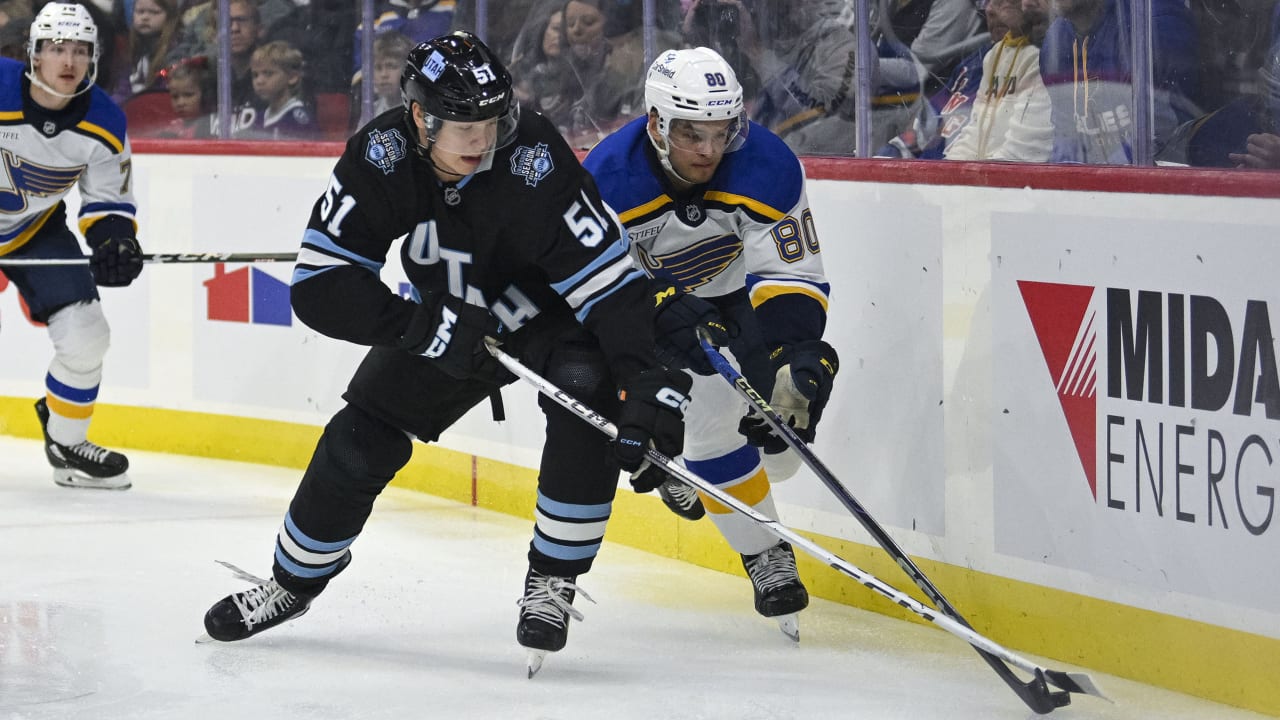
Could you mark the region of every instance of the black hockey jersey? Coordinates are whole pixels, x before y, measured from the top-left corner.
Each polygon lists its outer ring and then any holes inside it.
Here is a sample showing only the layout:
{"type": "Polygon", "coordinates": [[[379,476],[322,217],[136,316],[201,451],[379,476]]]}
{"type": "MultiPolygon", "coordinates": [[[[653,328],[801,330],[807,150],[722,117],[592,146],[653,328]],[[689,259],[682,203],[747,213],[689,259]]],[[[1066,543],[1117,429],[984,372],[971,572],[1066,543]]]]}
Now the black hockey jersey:
{"type": "Polygon", "coordinates": [[[631,261],[618,218],[601,200],[596,185],[553,126],[539,114],[527,113],[521,118],[515,141],[494,153],[490,169],[472,174],[455,184],[439,182],[429,163],[418,157],[403,110],[398,108],[377,117],[350,138],[322,196],[314,206],[293,277],[292,306],[302,322],[331,337],[368,345],[395,345],[414,311],[414,304],[397,296],[377,277],[393,241],[404,236],[400,262],[418,294],[444,291],[471,304],[488,307],[508,332],[516,332],[537,315],[549,313],[575,318],[597,337],[618,380],[653,364],[652,302],[647,281],[631,261]]]}

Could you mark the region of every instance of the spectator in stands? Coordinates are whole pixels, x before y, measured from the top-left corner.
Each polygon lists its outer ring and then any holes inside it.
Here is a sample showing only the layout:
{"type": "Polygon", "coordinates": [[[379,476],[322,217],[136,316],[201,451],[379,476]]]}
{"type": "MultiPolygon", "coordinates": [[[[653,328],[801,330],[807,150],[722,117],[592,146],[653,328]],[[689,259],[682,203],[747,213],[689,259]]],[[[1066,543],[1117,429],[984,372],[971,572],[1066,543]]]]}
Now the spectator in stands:
{"type": "Polygon", "coordinates": [[[562,35],[563,25],[562,3],[546,3],[530,20],[515,40],[509,65],[514,78],[513,92],[523,108],[535,110],[553,119],[564,116],[574,98],[569,91],[561,59],[565,43],[562,35]]]}
{"type": "Polygon", "coordinates": [[[250,66],[255,100],[238,110],[233,135],[242,138],[279,140],[288,139],[318,139],[319,129],[313,106],[304,99],[304,59],[301,51],[283,41],[273,41],[258,47],[252,54],[250,66]]]}
{"type": "Polygon", "coordinates": [[[925,69],[925,91],[932,92],[950,75],[957,62],[987,43],[987,35],[984,31],[982,17],[972,0],[904,0],[897,2],[881,1],[881,16],[888,19],[887,27],[881,27],[892,40],[907,46],[912,56],[925,69]]]}
{"type": "Polygon", "coordinates": [[[1050,101],[1039,72],[1039,51],[1034,42],[1044,39],[1032,35],[1033,28],[1022,12],[1022,0],[989,0],[984,11],[993,38],[1000,38],[984,56],[980,83],[968,121],[945,147],[944,157],[955,160],[994,160],[1040,162],[1048,160],[1052,146],[1053,128],[1050,119],[1050,101]]]}
{"type": "Polygon", "coordinates": [[[398,32],[388,31],[375,37],[373,51],[374,61],[373,74],[374,116],[395,108],[403,108],[403,101],[399,82],[405,63],[405,58],[415,44],[410,38],[398,32]]]}
{"type": "MultiPolygon", "coordinates": [[[[1040,55],[1041,75],[1051,98],[1054,136],[1051,162],[1133,164],[1133,129],[1129,5],[1126,0],[1052,0],[1056,17],[1050,25],[1040,55]]],[[[1152,0],[1151,28],[1154,117],[1153,134],[1157,150],[1169,140],[1178,125],[1196,116],[1197,73],[1194,30],[1189,9],[1183,0],[1152,0]]]]}
{"type": "Polygon", "coordinates": [[[494,0],[487,0],[488,11],[486,25],[482,28],[477,26],[476,0],[457,0],[453,2],[442,0],[453,7],[450,30],[463,30],[477,34],[493,52],[503,58],[512,57],[518,37],[526,32],[531,21],[536,22],[546,18],[554,8],[563,5],[563,0],[501,0],[500,4],[494,0]]]}
{"type": "Polygon", "coordinates": [[[28,30],[34,18],[31,6],[30,0],[4,0],[0,5],[0,57],[6,57],[27,62],[26,45],[28,30]]]}
{"type": "Polygon", "coordinates": [[[1161,162],[1194,166],[1251,169],[1280,169],[1280,4],[1273,11],[1274,39],[1258,74],[1260,92],[1232,100],[1213,112],[1184,124],[1156,158],[1161,162]]]}
{"type": "Polygon", "coordinates": [[[124,63],[117,75],[118,79],[113,97],[120,103],[132,96],[151,90],[164,90],[161,73],[166,66],[166,59],[176,40],[180,19],[176,0],[136,0],[133,7],[132,24],[128,37],[127,52],[122,55],[124,63]]]}
{"type": "MultiPolygon", "coordinates": [[[[353,61],[357,62],[351,42],[357,23],[358,6],[350,0],[268,0],[285,11],[273,22],[267,23],[264,16],[265,35],[264,42],[285,41],[301,51],[306,61],[309,90],[316,92],[350,92],[350,71],[353,61]]],[[[268,3],[263,4],[264,11],[268,3]]]]}
{"type": "MultiPolygon", "coordinates": [[[[968,123],[983,77],[983,59],[995,43],[989,42],[961,60],[955,67],[941,89],[931,94],[909,129],[897,135],[875,153],[875,157],[901,159],[942,159],[949,141],[958,135],[968,123]]],[[[1002,37],[1008,28],[1002,24],[999,18],[988,15],[987,22],[992,39],[1002,37]]]]}
{"type": "MultiPolygon", "coordinates": [[[[231,0],[229,7],[230,20],[229,37],[232,72],[232,106],[240,106],[253,100],[252,80],[250,72],[250,63],[253,52],[261,42],[264,34],[257,3],[253,0],[231,0]]],[[[218,6],[211,0],[192,7],[183,14],[183,28],[180,34],[181,38],[170,53],[170,63],[175,64],[187,58],[202,56],[209,58],[215,68],[218,51],[217,27],[218,19],[218,6]]]]}
{"type": "MultiPolygon", "coordinates": [[[[736,46],[730,55],[741,55],[754,74],[761,90],[749,104],[750,118],[770,129],[799,154],[851,155],[854,150],[855,133],[854,114],[856,37],[852,28],[852,4],[844,0],[804,0],[771,17],[752,11],[753,5],[737,0],[694,0],[686,16],[686,30],[695,38],[703,37],[697,30],[708,5],[718,11],[711,16],[720,20],[713,43],[736,46]],[[765,42],[764,27],[771,27],[773,42],[765,42]]],[[[882,59],[873,54],[872,82],[877,96],[873,99],[873,142],[882,143],[910,124],[919,98],[918,74],[909,60],[903,60],[901,77],[885,73],[882,59]]]]}
{"type": "MultiPolygon", "coordinates": [[[[568,0],[555,5],[553,15],[559,23],[549,25],[540,36],[559,43],[559,50],[541,52],[545,70],[532,80],[538,83],[539,108],[560,130],[571,146],[581,149],[589,148],[613,130],[643,112],[643,87],[636,79],[643,77],[645,65],[642,28],[634,28],[613,37],[606,36],[605,28],[610,24],[604,10],[613,6],[606,0],[568,0]]],[[[676,41],[677,37],[670,33],[659,33],[659,42],[676,41]]],[[[521,93],[531,92],[527,86],[521,93]]]]}
{"type": "Polygon", "coordinates": [[[216,124],[216,77],[207,59],[202,56],[182,62],[167,69],[165,73],[172,110],[175,118],[170,125],[159,133],[160,137],[183,139],[203,139],[213,137],[216,124]]]}

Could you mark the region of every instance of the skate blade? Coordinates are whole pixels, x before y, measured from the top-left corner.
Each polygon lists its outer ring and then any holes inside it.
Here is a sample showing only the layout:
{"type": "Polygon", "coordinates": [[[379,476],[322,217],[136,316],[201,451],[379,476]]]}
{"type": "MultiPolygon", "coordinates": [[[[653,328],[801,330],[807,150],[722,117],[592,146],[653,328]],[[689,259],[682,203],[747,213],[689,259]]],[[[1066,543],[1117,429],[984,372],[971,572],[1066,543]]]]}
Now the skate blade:
{"type": "Polygon", "coordinates": [[[68,469],[55,469],[53,475],[54,482],[58,485],[64,487],[84,489],[124,490],[131,488],[131,481],[126,474],[109,477],[94,477],[68,469]]]}
{"type": "Polygon", "coordinates": [[[799,622],[797,613],[786,614],[775,618],[782,633],[796,643],[800,643],[799,622]]]}
{"type": "Polygon", "coordinates": [[[527,676],[530,680],[538,673],[542,666],[547,654],[545,650],[528,649],[527,654],[527,676]]]}
{"type": "Polygon", "coordinates": [[[194,640],[195,644],[203,644],[214,643],[221,642],[212,637],[207,633],[207,632],[203,633],[194,640]]]}

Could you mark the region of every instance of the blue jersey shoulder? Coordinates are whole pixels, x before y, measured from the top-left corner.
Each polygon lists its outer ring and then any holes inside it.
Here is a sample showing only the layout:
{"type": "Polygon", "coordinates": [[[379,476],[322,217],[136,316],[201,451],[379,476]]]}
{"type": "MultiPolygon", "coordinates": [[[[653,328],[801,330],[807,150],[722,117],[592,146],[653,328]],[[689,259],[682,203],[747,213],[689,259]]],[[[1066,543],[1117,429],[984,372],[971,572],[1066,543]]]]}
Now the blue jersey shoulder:
{"type": "MultiPolygon", "coordinates": [[[[785,213],[796,204],[803,189],[802,167],[795,155],[783,141],[763,126],[751,123],[746,141],[740,149],[725,155],[721,165],[707,188],[707,192],[717,192],[749,198],[785,213]]],[[[648,119],[641,117],[627,124],[595,146],[584,160],[584,165],[595,179],[605,200],[621,214],[649,203],[663,195],[664,190],[652,170],[645,149],[649,141],[646,129],[648,119]]]]}
{"type": "Polygon", "coordinates": [[[649,141],[646,130],[647,117],[641,117],[628,123],[604,139],[592,149],[583,161],[583,165],[593,177],[605,202],[620,214],[650,202],[663,195],[664,190],[651,170],[644,150],[649,141]]]}
{"type": "Polygon", "coordinates": [[[117,142],[112,144],[123,144],[126,134],[126,117],[123,111],[110,97],[106,92],[96,85],[89,89],[90,99],[89,108],[83,121],[102,129],[117,142]]]}
{"type": "Polygon", "coordinates": [[[712,179],[709,190],[718,191],[749,198],[785,213],[795,206],[803,190],[802,166],[793,151],[776,135],[764,127],[752,122],[744,145],[736,151],[725,155],[721,165],[712,179]]]}
{"type": "Polygon", "coordinates": [[[8,58],[0,58],[0,112],[14,112],[21,111],[23,106],[22,99],[21,81],[25,71],[25,64],[16,60],[8,58]]]}

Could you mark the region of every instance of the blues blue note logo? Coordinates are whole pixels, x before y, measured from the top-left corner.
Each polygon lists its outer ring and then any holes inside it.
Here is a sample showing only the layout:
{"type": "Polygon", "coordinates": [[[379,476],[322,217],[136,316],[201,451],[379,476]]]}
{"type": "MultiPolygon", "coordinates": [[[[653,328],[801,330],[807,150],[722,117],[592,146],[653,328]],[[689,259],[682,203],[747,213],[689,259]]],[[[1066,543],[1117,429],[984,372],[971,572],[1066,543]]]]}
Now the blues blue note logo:
{"type": "Polygon", "coordinates": [[[534,187],[554,170],[554,164],[546,143],[539,143],[534,147],[521,146],[516,149],[511,158],[510,165],[512,174],[524,178],[526,185],[534,187]]]}
{"type": "Polygon", "coordinates": [[[3,173],[0,177],[0,213],[12,214],[21,213],[27,210],[29,197],[58,197],[67,192],[76,182],[87,166],[83,165],[71,167],[47,167],[27,161],[6,150],[3,153],[3,173]]]}
{"type": "Polygon", "coordinates": [[[369,141],[366,152],[366,160],[380,169],[386,174],[390,174],[398,162],[406,157],[406,141],[397,128],[383,131],[376,130],[369,132],[369,141]]]}

